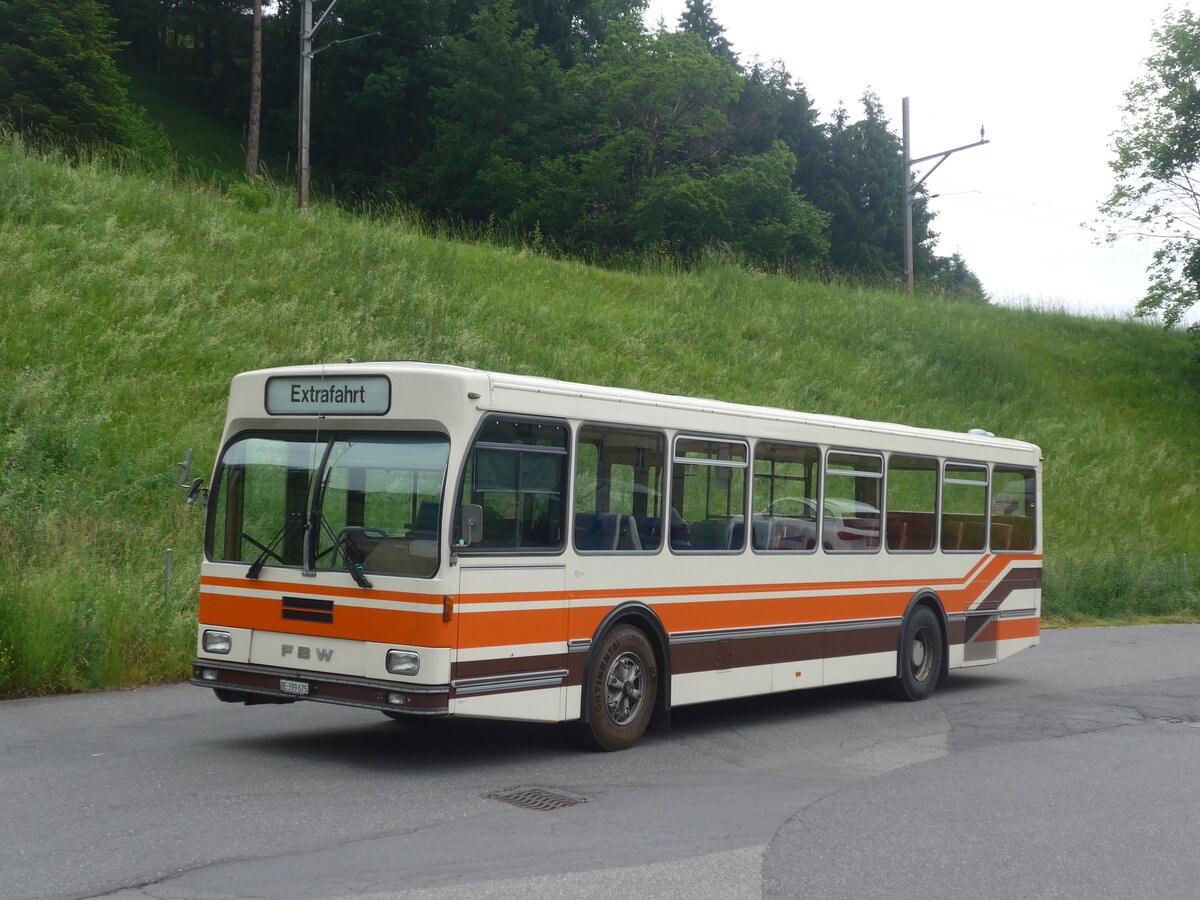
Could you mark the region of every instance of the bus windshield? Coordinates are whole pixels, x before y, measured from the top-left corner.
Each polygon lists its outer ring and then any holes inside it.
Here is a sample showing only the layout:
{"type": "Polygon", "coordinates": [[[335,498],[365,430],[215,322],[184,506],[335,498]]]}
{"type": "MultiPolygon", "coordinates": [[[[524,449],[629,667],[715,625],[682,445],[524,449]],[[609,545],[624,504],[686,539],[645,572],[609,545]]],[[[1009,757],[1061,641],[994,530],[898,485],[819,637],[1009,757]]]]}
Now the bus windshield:
{"type": "Polygon", "coordinates": [[[286,566],[330,570],[358,569],[370,573],[431,577],[437,570],[440,512],[449,448],[447,436],[421,433],[336,433],[331,435],[259,433],[239,436],[226,449],[219,464],[206,541],[207,556],[216,561],[245,563],[255,569],[265,566],[286,566]]]}

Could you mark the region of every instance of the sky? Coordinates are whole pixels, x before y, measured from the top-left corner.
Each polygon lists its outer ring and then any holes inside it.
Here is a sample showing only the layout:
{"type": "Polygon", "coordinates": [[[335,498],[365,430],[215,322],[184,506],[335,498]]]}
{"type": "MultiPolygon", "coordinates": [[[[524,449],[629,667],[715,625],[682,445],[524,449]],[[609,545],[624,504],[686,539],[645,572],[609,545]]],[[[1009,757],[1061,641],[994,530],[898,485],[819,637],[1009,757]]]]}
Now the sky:
{"type": "MultiPolygon", "coordinates": [[[[1055,307],[1102,316],[1127,314],[1145,292],[1152,244],[1128,239],[1114,246],[1097,246],[1097,234],[1083,226],[1098,219],[1097,208],[1113,187],[1111,136],[1120,128],[1123,93],[1140,74],[1168,0],[1012,0],[1002,3],[956,0],[805,2],[798,0],[709,0],[713,13],[742,62],[780,60],[805,89],[824,123],[842,103],[855,119],[862,115],[861,96],[868,88],[880,98],[894,131],[901,134],[903,97],[909,97],[912,156],[918,158],[977,141],[983,125],[989,144],[952,154],[928,180],[939,256],[960,253],[995,302],[1055,307]]],[[[651,0],[646,22],[676,28],[685,0],[651,0]]],[[[919,178],[936,160],[916,168],[919,178]]],[[[1175,0],[1177,10],[1190,4],[1175,0]]]]}

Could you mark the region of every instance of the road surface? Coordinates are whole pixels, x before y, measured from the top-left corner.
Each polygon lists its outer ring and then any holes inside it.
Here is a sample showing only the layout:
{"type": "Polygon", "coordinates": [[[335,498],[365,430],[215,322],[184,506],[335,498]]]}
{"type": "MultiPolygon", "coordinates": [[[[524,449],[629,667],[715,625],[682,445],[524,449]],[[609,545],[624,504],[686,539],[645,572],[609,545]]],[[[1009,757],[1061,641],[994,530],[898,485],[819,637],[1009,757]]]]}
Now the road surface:
{"type": "Polygon", "coordinates": [[[896,703],[868,685],[677,709],[670,731],[652,731],[635,748],[611,755],[586,751],[561,727],[458,720],[396,723],[374,713],[311,704],[247,707],[221,704],[206,690],[183,685],[0,703],[0,898],[397,898],[662,897],[666,898],[1195,896],[1200,882],[1200,777],[1200,625],[1047,631],[1040,646],[993,667],[957,672],[928,702],[896,703]],[[491,795],[533,789],[580,803],[544,810],[516,807],[491,795]]]}

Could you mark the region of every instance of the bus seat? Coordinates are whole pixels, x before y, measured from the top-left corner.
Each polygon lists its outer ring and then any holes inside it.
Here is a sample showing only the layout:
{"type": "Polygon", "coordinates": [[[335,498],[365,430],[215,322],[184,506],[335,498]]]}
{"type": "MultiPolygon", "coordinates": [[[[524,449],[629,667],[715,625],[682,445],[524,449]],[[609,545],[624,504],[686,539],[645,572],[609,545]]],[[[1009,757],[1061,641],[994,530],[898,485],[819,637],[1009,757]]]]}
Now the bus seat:
{"type": "Polygon", "coordinates": [[[752,519],[752,545],[755,550],[771,550],[778,549],[778,543],[779,535],[773,519],[765,515],[754,515],[752,519]]]}
{"type": "Polygon", "coordinates": [[[960,549],[962,541],[962,534],[963,522],[960,520],[951,520],[943,517],[942,525],[941,546],[943,550],[955,550],[960,549]]]}
{"type": "Polygon", "coordinates": [[[745,542],[745,526],[744,519],[740,516],[734,518],[730,532],[728,549],[732,549],[739,550],[743,549],[745,542]]]}
{"type": "Polygon", "coordinates": [[[984,523],[981,521],[968,521],[963,523],[960,549],[969,550],[981,550],[985,547],[986,543],[984,531],[984,523]]]}
{"type": "Polygon", "coordinates": [[[991,526],[991,548],[994,550],[1006,550],[1010,549],[1012,542],[1013,526],[1010,524],[993,522],[991,526]]]}
{"type": "Polygon", "coordinates": [[[631,515],[619,517],[619,528],[617,549],[639,551],[643,548],[637,520],[631,515]]]}
{"type": "Polygon", "coordinates": [[[576,513],[574,526],[576,547],[581,550],[616,550],[620,535],[618,517],[611,513],[576,513]]]}
{"type": "Polygon", "coordinates": [[[707,519],[691,523],[691,550],[726,550],[730,547],[732,524],[729,519],[707,519]]]}
{"type": "Polygon", "coordinates": [[[407,534],[408,538],[431,539],[436,538],[439,523],[440,501],[425,500],[420,502],[417,512],[407,534]]]}

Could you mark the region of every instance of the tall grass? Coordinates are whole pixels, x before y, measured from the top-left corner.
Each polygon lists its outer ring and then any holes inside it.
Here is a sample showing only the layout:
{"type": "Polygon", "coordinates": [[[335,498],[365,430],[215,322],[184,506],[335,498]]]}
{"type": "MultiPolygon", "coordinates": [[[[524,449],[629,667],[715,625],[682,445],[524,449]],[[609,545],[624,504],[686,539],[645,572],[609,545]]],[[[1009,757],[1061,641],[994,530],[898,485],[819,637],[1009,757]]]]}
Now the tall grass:
{"type": "Polygon", "coordinates": [[[613,271],[555,258],[537,247],[440,238],[401,216],[357,215],[318,202],[306,218],[293,214],[291,192],[268,185],[225,192],[164,175],[124,174],[97,160],[72,164],[0,134],[0,696],[177,679],[185,670],[192,635],[201,526],[173,485],[174,463],[192,446],[201,472],[212,463],[230,376],[251,367],[337,360],[412,358],[960,430],[978,427],[1039,443],[1046,453],[1046,611],[1062,621],[1198,615],[1197,579],[1178,575],[1185,552],[1200,566],[1200,536],[1192,471],[1200,426],[1200,390],[1185,337],[1136,323],[906,297],[882,285],[797,281],[710,259],[686,272],[652,256],[635,271],[613,271]],[[164,597],[163,557],[174,549],[174,589],[164,597]]]}

